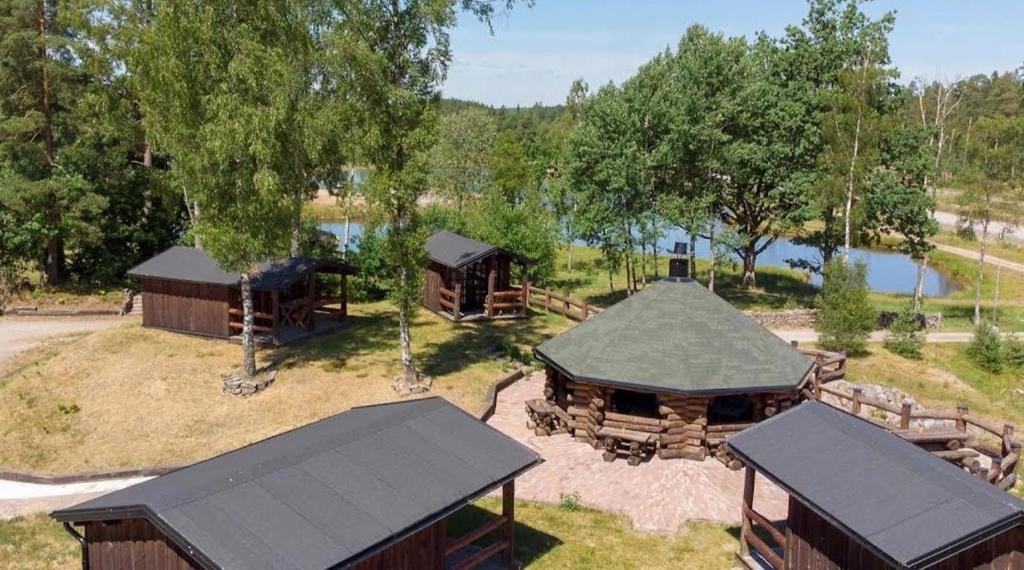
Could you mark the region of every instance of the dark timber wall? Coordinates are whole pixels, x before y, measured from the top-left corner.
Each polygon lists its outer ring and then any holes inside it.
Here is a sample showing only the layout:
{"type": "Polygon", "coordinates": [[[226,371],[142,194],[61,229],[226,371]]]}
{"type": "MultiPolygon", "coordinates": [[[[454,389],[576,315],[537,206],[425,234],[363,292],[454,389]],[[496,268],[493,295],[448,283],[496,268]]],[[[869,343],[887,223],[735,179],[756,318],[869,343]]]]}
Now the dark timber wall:
{"type": "Polygon", "coordinates": [[[90,522],[85,525],[86,548],[89,568],[93,570],[124,569],[155,570],[192,570],[200,567],[145,519],[131,519],[111,522],[90,522]]]}
{"type": "Polygon", "coordinates": [[[423,305],[434,312],[441,312],[449,310],[440,305],[440,288],[455,292],[456,283],[461,283],[461,298],[460,305],[463,312],[481,311],[484,307],[488,286],[488,276],[491,269],[495,269],[495,291],[506,291],[511,289],[511,257],[506,253],[498,252],[467,266],[460,271],[432,261],[429,262],[426,271],[423,293],[423,305]]]}
{"type": "MultiPolygon", "coordinates": [[[[785,555],[785,570],[838,570],[855,568],[866,570],[888,570],[897,568],[878,557],[839,529],[833,526],[797,500],[790,497],[785,555]]],[[[1024,570],[1024,527],[1018,527],[981,543],[951,558],[929,567],[934,570],[1024,570]]]]}
{"type": "Polygon", "coordinates": [[[447,537],[445,520],[441,520],[388,547],[367,559],[352,566],[352,570],[443,570],[445,566],[445,552],[447,537]]]}
{"type": "Polygon", "coordinates": [[[228,310],[231,300],[232,287],[164,280],[144,279],[140,282],[143,295],[143,325],[147,326],[205,335],[224,337],[230,336],[228,321],[228,310]]]}

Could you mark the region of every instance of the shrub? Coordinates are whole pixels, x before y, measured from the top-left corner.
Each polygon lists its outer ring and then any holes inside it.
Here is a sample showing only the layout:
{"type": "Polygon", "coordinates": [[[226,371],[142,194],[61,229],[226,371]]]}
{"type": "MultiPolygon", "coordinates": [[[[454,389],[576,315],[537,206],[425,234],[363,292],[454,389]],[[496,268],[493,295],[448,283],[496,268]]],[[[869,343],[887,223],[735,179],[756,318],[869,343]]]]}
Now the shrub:
{"type": "Polygon", "coordinates": [[[876,316],[868,297],[867,268],[863,262],[859,261],[851,265],[846,263],[840,258],[835,258],[825,265],[822,289],[816,300],[816,305],[819,310],[817,329],[821,335],[820,343],[824,349],[832,351],[845,350],[852,354],[864,353],[869,335],[875,326],[876,316]]]}
{"type": "Polygon", "coordinates": [[[1003,371],[1005,364],[1005,357],[1002,339],[995,327],[985,320],[976,326],[972,340],[967,349],[967,355],[976,363],[983,368],[994,373],[999,373],[1003,371]]]}
{"type": "Polygon", "coordinates": [[[1020,369],[1024,369],[1024,339],[1016,335],[1012,335],[1003,340],[1003,345],[1004,359],[1007,365],[1020,369]]]}
{"type": "Polygon", "coordinates": [[[571,493],[561,495],[559,506],[561,509],[572,512],[580,511],[583,507],[580,496],[576,491],[571,493]]]}
{"type": "Polygon", "coordinates": [[[896,315],[889,326],[883,345],[892,352],[907,358],[919,359],[922,355],[921,351],[925,342],[925,336],[921,330],[920,321],[917,315],[909,305],[896,315]]]}

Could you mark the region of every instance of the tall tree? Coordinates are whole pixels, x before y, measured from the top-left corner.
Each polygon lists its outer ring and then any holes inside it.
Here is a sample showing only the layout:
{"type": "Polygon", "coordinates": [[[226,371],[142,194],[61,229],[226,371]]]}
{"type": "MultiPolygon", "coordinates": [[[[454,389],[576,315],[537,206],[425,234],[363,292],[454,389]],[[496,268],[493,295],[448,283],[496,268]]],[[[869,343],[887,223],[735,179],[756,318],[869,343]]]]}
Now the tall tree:
{"type": "MultiPolygon", "coordinates": [[[[375,171],[366,185],[366,195],[373,215],[385,224],[384,257],[389,268],[389,294],[399,311],[399,339],[403,374],[398,383],[399,388],[418,391],[426,388],[419,378],[412,355],[411,320],[419,302],[422,263],[425,259],[423,231],[420,226],[417,201],[426,189],[427,167],[424,157],[430,145],[440,87],[451,61],[449,31],[456,24],[457,8],[467,9],[488,23],[496,4],[484,0],[346,0],[338,3],[338,11],[345,24],[329,36],[336,51],[332,65],[351,80],[361,107],[360,121],[366,130],[362,138],[363,155],[375,171]]],[[[503,3],[511,7],[512,0],[503,3]]]]}
{"type": "Polygon", "coordinates": [[[153,139],[174,157],[171,173],[177,182],[188,189],[203,211],[195,228],[209,254],[224,268],[240,272],[243,313],[243,375],[250,378],[256,371],[251,280],[259,263],[287,252],[295,210],[297,189],[306,189],[311,171],[310,148],[330,147],[334,131],[324,126],[327,119],[316,112],[333,102],[329,89],[341,83],[328,75],[310,76],[310,61],[317,56],[317,32],[324,23],[306,1],[281,0],[244,6],[226,0],[210,2],[174,2],[161,4],[149,32],[143,38],[138,61],[143,108],[153,139]],[[311,94],[313,84],[322,89],[311,94]]]}

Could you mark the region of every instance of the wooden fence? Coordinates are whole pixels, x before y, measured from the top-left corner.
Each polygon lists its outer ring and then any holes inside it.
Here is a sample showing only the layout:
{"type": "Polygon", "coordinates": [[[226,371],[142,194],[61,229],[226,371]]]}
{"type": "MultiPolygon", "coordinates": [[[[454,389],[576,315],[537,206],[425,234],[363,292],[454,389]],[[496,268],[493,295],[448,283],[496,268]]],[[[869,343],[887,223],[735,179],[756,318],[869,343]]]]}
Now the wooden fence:
{"type": "MultiPolygon", "coordinates": [[[[597,314],[601,313],[605,309],[569,297],[567,292],[562,294],[529,284],[526,299],[528,304],[540,308],[558,313],[576,321],[584,321],[597,314]]],[[[513,285],[513,289],[521,289],[521,286],[513,285]]]]}

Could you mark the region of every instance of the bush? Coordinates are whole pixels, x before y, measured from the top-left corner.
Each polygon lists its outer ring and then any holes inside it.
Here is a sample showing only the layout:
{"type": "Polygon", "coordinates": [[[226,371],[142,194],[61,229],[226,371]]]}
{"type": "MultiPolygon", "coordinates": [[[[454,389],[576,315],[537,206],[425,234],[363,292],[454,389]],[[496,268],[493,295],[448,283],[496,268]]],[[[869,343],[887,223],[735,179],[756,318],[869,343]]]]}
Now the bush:
{"type": "Polygon", "coordinates": [[[907,358],[919,359],[922,355],[921,351],[925,342],[925,337],[921,329],[919,317],[909,305],[897,314],[889,326],[883,345],[892,352],[907,358]]]}
{"type": "Polygon", "coordinates": [[[1003,340],[1003,345],[1004,359],[1007,365],[1020,369],[1024,369],[1024,339],[1016,335],[1012,335],[1003,340]]]}
{"type": "Polygon", "coordinates": [[[859,261],[852,265],[846,264],[842,258],[835,258],[825,265],[823,287],[816,300],[816,305],[819,310],[817,329],[820,334],[820,343],[824,349],[832,351],[845,350],[852,354],[864,353],[869,335],[875,326],[876,316],[868,297],[867,268],[865,264],[859,261]]]}
{"type": "Polygon", "coordinates": [[[999,332],[988,321],[982,321],[975,329],[973,338],[967,349],[967,355],[976,363],[983,368],[994,373],[1001,373],[1005,366],[1005,358],[1003,342],[999,332]]]}

